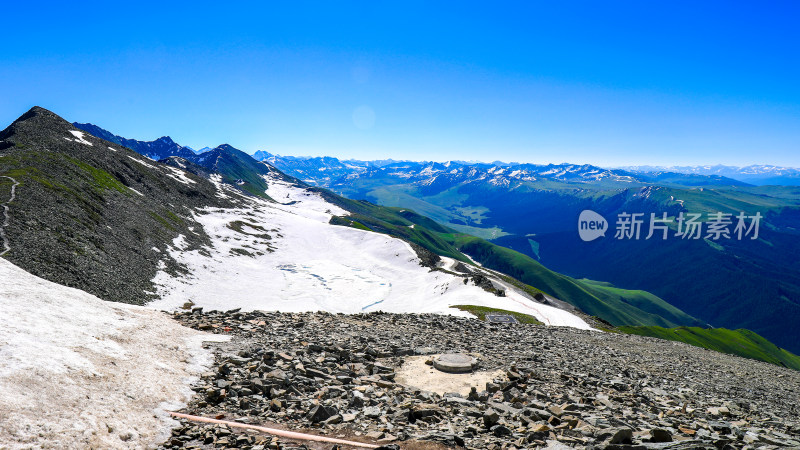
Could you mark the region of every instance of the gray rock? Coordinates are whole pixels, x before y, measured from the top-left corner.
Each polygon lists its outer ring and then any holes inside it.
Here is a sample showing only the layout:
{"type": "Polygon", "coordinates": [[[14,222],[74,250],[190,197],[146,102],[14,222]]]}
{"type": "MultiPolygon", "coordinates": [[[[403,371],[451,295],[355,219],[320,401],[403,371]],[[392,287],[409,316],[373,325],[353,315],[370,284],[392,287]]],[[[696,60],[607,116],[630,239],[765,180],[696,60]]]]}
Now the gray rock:
{"type": "Polygon", "coordinates": [[[672,442],[672,434],[668,431],[663,429],[657,428],[658,429],[653,429],[649,431],[650,435],[650,442],[660,443],[667,442],[672,442]]]}
{"type": "Polygon", "coordinates": [[[492,410],[487,410],[483,415],[483,421],[484,427],[489,428],[493,427],[498,423],[500,419],[500,415],[496,411],[492,410]]]}
{"type": "Polygon", "coordinates": [[[365,417],[375,419],[380,417],[383,415],[380,408],[376,406],[369,406],[371,407],[366,407],[362,409],[362,413],[365,417]]]}
{"type": "Polygon", "coordinates": [[[337,408],[319,405],[314,408],[306,415],[306,419],[313,423],[317,423],[325,421],[333,416],[338,414],[337,408]]]}

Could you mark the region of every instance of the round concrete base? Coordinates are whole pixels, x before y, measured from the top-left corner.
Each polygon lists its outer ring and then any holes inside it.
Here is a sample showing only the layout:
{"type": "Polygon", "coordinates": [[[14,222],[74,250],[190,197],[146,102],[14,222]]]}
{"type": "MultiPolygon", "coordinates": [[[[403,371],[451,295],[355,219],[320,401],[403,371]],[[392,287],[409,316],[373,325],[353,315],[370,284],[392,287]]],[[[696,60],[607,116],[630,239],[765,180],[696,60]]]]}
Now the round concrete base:
{"type": "Polygon", "coordinates": [[[440,371],[451,373],[466,373],[471,372],[477,365],[477,360],[469,355],[463,354],[444,354],[435,358],[433,362],[433,366],[440,371]]]}

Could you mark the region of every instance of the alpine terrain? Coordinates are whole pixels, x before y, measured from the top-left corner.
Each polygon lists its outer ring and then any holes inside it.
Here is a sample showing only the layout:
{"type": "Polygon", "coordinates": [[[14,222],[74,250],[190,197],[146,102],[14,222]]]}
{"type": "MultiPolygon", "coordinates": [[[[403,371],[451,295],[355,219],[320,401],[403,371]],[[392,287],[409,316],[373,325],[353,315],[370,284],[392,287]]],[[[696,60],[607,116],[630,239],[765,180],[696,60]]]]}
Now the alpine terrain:
{"type": "MultiPolygon", "coordinates": [[[[800,317],[800,264],[794,256],[800,249],[800,191],[797,186],[753,185],[757,180],[739,175],[756,171],[790,174],[793,170],[764,167],[735,170],[627,170],[602,168],[590,165],[447,162],[398,162],[378,167],[365,162],[342,161],[338,166],[328,159],[272,156],[268,158],[278,169],[313,184],[325,187],[351,198],[368,200],[381,205],[413,209],[452,229],[487,240],[520,253],[513,262],[496,260],[472,246],[461,249],[485,266],[509,273],[511,264],[518,268],[514,274],[522,281],[539,286],[528,268],[540,264],[591,285],[589,290],[621,288],[646,291],[697,319],[703,325],[752,330],[789,351],[800,352],[800,338],[793,325],[800,317]],[[727,214],[731,221],[728,237],[703,233],[694,239],[675,237],[679,215],[699,214],[705,230],[711,214],[727,214]],[[583,210],[595,211],[609,222],[606,236],[588,243],[579,239],[578,219],[583,210]],[[615,232],[619,214],[640,214],[644,222],[639,237],[618,239],[615,232]],[[740,239],[733,233],[737,215],[761,216],[759,232],[740,239]],[[651,214],[669,219],[669,240],[658,231],[648,239],[651,214]]],[[[630,325],[622,320],[596,312],[614,325],[630,325]]]]}
{"type": "Polygon", "coordinates": [[[280,157],[263,152],[256,158],[227,144],[195,151],[165,136],[150,142],[121,137],[92,124],[72,123],[45,109],[34,106],[0,133],[0,448],[495,448],[775,448],[800,446],[800,362],[797,337],[790,325],[798,316],[798,265],[790,256],[796,244],[799,194],[789,187],[758,187],[726,175],[602,169],[594,166],[373,161],[280,157]],[[577,214],[587,208],[608,216],[632,208],[674,214],[690,209],[764,211],[767,223],[759,240],[734,242],[595,242],[589,251],[574,239],[577,214]],[[445,366],[450,353],[458,353],[460,374],[445,366]]]}

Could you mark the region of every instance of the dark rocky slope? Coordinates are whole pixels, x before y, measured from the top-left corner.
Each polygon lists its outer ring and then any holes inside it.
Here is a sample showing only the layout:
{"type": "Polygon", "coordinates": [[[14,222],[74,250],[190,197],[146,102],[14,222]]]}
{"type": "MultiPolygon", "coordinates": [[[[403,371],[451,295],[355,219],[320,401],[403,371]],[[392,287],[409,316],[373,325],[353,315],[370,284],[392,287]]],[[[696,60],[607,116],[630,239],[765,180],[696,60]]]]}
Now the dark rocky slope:
{"type": "MultiPolygon", "coordinates": [[[[220,198],[214,185],[207,180],[152,161],[122,146],[80,132],[68,122],[48,110],[35,107],[0,133],[0,174],[18,181],[15,201],[9,204],[9,224],[5,229],[11,249],[4,257],[30,273],[60,284],[79,288],[107,300],[142,304],[161,260],[172,270],[178,270],[164,251],[177,236],[184,235],[190,247],[199,245],[207,240],[201,227],[193,223],[191,212],[196,207],[230,205],[233,200],[220,198]]],[[[6,197],[11,179],[0,178],[0,196],[6,197]]]]}

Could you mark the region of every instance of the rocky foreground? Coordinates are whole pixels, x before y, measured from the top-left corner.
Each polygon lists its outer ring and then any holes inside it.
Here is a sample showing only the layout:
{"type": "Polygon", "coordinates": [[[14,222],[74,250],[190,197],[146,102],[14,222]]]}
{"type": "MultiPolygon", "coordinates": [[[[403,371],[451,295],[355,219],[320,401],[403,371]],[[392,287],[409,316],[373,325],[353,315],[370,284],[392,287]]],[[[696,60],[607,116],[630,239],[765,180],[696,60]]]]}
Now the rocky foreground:
{"type": "MultiPolygon", "coordinates": [[[[520,448],[691,449],[800,448],[800,373],[764,363],[708,351],[687,345],[637,336],[520,324],[494,324],[451,316],[382,314],[342,315],[319,313],[204,312],[198,309],[175,314],[175,319],[188,326],[234,336],[229,343],[215,344],[216,361],[212,372],[206,373],[195,387],[196,396],[183,413],[255,424],[277,424],[283,428],[367,442],[391,448],[465,447],[479,449],[520,448]],[[398,373],[417,355],[433,355],[448,352],[464,352],[479,358],[478,372],[496,373],[494,379],[466,393],[437,393],[398,383],[398,373]]],[[[300,444],[227,427],[182,421],[164,448],[304,448],[300,444]]],[[[312,448],[331,448],[333,444],[305,444],[312,448]]],[[[414,384],[425,385],[424,377],[414,384]]]]}

